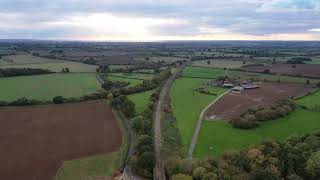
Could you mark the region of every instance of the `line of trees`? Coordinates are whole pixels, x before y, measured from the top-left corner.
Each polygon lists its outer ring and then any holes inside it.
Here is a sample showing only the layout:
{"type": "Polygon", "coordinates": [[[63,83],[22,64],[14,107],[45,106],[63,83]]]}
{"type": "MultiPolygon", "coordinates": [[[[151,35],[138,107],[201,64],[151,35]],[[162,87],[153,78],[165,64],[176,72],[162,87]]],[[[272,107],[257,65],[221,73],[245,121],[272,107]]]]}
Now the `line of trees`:
{"type": "Polygon", "coordinates": [[[153,178],[153,168],[155,164],[154,146],[153,141],[153,120],[154,112],[157,100],[159,95],[159,91],[155,91],[149,99],[149,104],[142,114],[132,119],[132,126],[135,130],[136,134],[136,141],[134,154],[129,160],[129,165],[132,170],[139,175],[148,178],[153,178]]]}
{"type": "Polygon", "coordinates": [[[65,98],[61,96],[57,96],[53,98],[50,100],[45,101],[41,100],[29,99],[25,97],[22,97],[10,102],[6,101],[0,101],[0,106],[21,106],[40,105],[53,104],[72,103],[77,103],[91,100],[95,100],[102,99],[106,97],[107,97],[106,93],[95,93],[91,94],[85,95],[81,97],[77,97],[65,98]]]}
{"type": "Polygon", "coordinates": [[[25,68],[7,68],[5,69],[0,69],[0,77],[10,77],[19,76],[32,75],[36,75],[47,74],[54,73],[49,70],[45,69],[41,69],[25,68]]]}

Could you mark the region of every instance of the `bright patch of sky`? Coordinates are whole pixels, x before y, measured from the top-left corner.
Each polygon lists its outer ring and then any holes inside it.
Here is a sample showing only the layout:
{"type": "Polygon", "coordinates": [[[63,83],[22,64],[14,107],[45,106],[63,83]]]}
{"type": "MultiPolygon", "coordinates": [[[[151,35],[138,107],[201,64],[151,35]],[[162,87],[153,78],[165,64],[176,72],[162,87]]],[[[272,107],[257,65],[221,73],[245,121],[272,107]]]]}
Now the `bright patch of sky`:
{"type": "Polygon", "coordinates": [[[0,0],[0,38],[7,39],[67,39],[90,40],[115,40],[141,41],[164,40],[320,40],[320,0],[230,0],[226,1],[218,0],[124,0],[57,0],[53,1],[33,0],[0,0]]]}

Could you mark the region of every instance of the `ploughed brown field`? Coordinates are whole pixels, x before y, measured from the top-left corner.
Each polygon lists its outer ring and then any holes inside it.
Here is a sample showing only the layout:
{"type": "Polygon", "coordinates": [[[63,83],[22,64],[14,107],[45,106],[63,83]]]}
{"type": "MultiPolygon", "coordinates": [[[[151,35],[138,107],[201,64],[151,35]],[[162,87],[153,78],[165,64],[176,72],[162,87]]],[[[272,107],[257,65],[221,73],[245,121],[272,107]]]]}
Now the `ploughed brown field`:
{"type": "Polygon", "coordinates": [[[230,120],[238,118],[241,114],[245,112],[251,108],[257,108],[260,106],[266,106],[271,105],[277,101],[293,97],[296,98],[305,95],[309,92],[313,90],[313,86],[293,84],[273,83],[261,83],[259,89],[254,89],[246,90],[240,93],[234,92],[230,92],[225,95],[209,108],[205,113],[205,117],[208,119],[230,120]]]}
{"type": "Polygon", "coordinates": [[[263,72],[268,69],[269,71],[270,69],[270,73],[277,74],[287,75],[294,76],[299,76],[313,78],[320,78],[320,65],[318,64],[299,64],[295,65],[295,69],[294,66],[291,64],[276,64],[278,65],[265,66],[245,67],[241,69],[243,69],[250,72],[263,72]]]}
{"type": "Polygon", "coordinates": [[[93,101],[84,103],[26,107],[0,108],[0,157],[1,161],[0,168],[0,179],[9,180],[52,180],[63,161],[92,155],[106,153],[118,150],[122,142],[122,136],[121,131],[111,111],[107,106],[105,101],[93,101]]]}

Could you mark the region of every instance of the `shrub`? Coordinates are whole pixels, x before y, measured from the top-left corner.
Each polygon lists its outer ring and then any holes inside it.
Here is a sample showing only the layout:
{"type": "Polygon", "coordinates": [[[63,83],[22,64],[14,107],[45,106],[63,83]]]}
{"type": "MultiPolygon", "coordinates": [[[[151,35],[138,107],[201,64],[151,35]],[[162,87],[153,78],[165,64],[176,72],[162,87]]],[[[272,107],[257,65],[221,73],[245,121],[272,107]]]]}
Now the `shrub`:
{"type": "Polygon", "coordinates": [[[54,97],[52,101],[56,104],[62,104],[64,102],[64,98],[61,96],[58,96],[54,97]]]}

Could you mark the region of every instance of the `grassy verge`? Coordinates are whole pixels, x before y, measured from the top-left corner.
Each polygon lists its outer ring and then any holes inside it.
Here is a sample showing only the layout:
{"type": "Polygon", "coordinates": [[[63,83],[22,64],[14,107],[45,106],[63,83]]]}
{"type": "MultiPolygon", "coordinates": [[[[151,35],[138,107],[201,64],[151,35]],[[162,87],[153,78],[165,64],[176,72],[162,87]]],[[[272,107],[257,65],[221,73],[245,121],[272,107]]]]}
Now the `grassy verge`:
{"type": "Polygon", "coordinates": [[[57,174],[56,180],[86,180],[90,177],[97,176],[111,176],[114,171],[118,170],[123,168],[126,160],[129,140],[129,135],[124,126],[123,121],[117,112],[113,112],[122,131],[123,136],[122,137],[122,144],[119,151],[114,152],[106,154],[99,155],[78,159],[67,161],[65,161],[63,165],[59,170],[57,174]]]}

